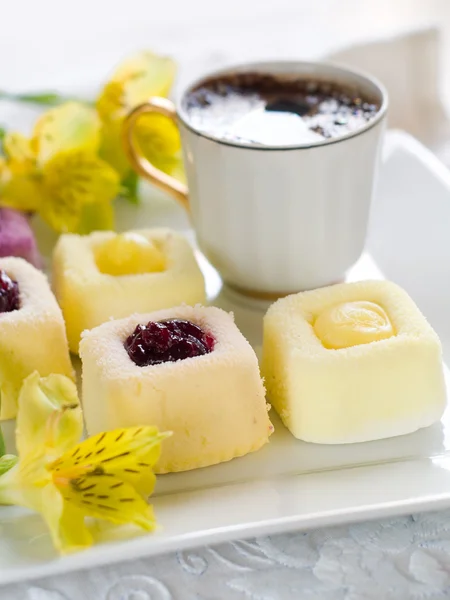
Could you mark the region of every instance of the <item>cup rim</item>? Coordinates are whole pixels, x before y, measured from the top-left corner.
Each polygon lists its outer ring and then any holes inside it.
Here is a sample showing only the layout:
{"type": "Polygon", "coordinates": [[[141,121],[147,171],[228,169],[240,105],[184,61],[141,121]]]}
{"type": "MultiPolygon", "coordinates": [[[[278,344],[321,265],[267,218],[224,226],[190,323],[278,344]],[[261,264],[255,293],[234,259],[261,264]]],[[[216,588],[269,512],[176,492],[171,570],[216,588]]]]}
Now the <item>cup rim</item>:
{"type": "Polygon", "coordinates": [[[308,149],[337,144],[358,136],[378,125],[385,118],[388,108],[388,93],[384,85],[375,77],[361,70],[346,66],[345,64],[325,61],[271,60],[236,64],[209,72],[197,78],[187,85],[176,101],[176,110],[178,119],[187,129],[198,136],[223,145],[237,148],[261,151],[283,151],[308,149]],[[191,124],[183,105],[183,100],[190,91],[207,79],[238,72],[243,72],[253,70],[277,74],[283,73],[292,73],[307,74],[308,72],[323,75],[329,72],[331,80],[333,75],[342,77],[343,84],[345,84],[345,77],[354,81],[359,79],[362,84],[372,86],[379,93],[381,101],[380,107],[374,118],[368,122],[362,127],[337,137],[314,141],[295,144],[261,145],[224,139],[219,136],[199,130],[191,124]],[[283,71],[276,70],[281,67],[285,70],[283,71]]]}

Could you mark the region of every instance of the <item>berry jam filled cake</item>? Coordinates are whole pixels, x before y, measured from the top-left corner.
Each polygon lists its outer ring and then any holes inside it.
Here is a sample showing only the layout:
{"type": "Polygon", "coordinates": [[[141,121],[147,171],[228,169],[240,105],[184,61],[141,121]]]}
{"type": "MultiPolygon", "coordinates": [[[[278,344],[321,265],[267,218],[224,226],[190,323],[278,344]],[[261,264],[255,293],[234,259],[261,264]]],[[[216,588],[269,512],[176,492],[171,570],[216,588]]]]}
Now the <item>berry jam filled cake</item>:
{"type": "Polygon", "coordinates": [[[80,346],[80,354],[83,365],[83,405],[86,425],[89,435],[114,428],[141,425],[154,425],[163,431],[171,430],[174,435],[165,441],[157,469],[160,473],[187,470],[223,462],[259,449],[266,443],[273,429],[269,419],[264,390],[255,353],[235,324],[231,315],[215,307],[183,306],[109,322],[84,333],[80,346]]]}

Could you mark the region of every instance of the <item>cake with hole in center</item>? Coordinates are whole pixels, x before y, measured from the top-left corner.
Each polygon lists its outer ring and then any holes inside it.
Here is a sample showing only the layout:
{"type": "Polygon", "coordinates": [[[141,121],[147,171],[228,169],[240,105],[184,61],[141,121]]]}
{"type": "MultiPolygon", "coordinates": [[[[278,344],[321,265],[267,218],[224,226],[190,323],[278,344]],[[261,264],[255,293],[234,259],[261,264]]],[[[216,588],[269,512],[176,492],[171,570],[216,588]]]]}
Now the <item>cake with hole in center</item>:
{"type": "Polygon", "coordinates": [[[305,441],[330,444],[368,441],[410,433],[439,421],[447,404],[442,362],[441,345],[437,335],[407,293],[393,283],[386,281],[365,281],[356,283],[341,284],[289,296],[278,301],[270,307],[264,319],[264,335],[262,368],[269,400],[293,435],[305,441]]]}
{"type": "Polygon", "coordinates": [[[233,316],[215,307],[183,306],[143,315],[134,315],[124,319],[108,322],[84,333],[80,345],[83,382],[83,408],[87,431],[91,435],[107,430],[142,425],[156,426],[161,430],[174,432],[165,442],[156,471],[160,473],[186,470],[216,464],[257,450],[267,442],[273,429],[269,419],[264,389],[255,352],[234,323],[233,316]]]}
{"type": "Polygon", "coordinates": [[[53,286],[65,318],[70,349],[77,354],[82,331],[95,327],[111,318],[121,318],[137,312],[148,312],[183,303],[192,305],[205,302],[205,288],[204,279],[188,241],[180,233],[167,229],[148,229],[117,234],[113,232],[95,232],[87,236],[71,234],[62,235],[56,245],[53,257],[53,286]]]}
{"type": "Polygon", "coordinates": [[[24,379],[36,370],[43,377],[56,373],[74,377],[68,349],[63,316],[44,274],[23,259],[14,257],[0,258],[0,377],[1,419],[7,419],[16,417],[18,396],[24,379]]]}

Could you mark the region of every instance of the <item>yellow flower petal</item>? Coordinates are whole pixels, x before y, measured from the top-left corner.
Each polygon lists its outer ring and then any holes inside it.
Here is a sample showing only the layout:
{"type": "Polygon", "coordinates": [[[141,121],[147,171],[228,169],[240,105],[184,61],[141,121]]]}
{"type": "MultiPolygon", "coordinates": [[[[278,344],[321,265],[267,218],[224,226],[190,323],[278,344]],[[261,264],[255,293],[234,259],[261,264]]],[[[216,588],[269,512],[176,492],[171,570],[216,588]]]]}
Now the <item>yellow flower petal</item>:
{"type": "Polygon", "coordinates": [[[12,132],[6,134],[3,140],[3,149],[8,159],[14,161],[21,163],[28,161],[34,164],[34,154],[32,151],[30,140],[21,134],[12,132]]]}
{"type": "Polygon", "coordinates": [[[55,484],[67,502],[77,507],[87,516],[108,520],[116,524],[133,523],[147,530],[152,530],[155,526],[155,519],[152,508],[138,493],[131,484],[116,476],[104,473],[103,475],[89,475],[72,480],[65,479],[55,472],[54,477],[55,484]]]}
{"type": "Polygon", "coordinates": [[[53,543],[57,550],[63,553],[71,552],[83,549],[89,547],[92,543],[92,537],[85,523],[85,512],[75,504],[66,500],[56,486],[49,484],[41,492],[39,496],[39,506],[35,505],[34,509],[41,513],[49,528],[53,543]]]}
{"type": "Polygon", "coordinates": [[[96,107],[99,114],[103,120],[116,120],[118,116],[123,116],[127,108],[125,104],[125,95],[124,84],[119,81],[109,81],[104,87],[96,102],[96,107]]]}
{"type": "Polygon", "coordinates": [[[57,549],[64,552],[80,549],[91,545],[92,541],[91,535],[85,525],[83,512],[76,506],[65,501],[57,487],[53,483],[50,472],[45,469],[47,458],[42,447],[29,454],[15,466],[0,477],[0,503],[16,505],[28,508],[40,513],[48,525],[53,542],[57,549]]]}
{"type": "MultiPolygon", "coordinates": [[[[152,507],[147,504],[146,498],[154,488],[155,477],[150,467],[158,460],[161,440],[171,434],[159,434],[155,427],[138,427],[102,433],[79,444],[55,460],[51,460],[53,454],[32,430],[35,443],[29,448],[26,441],[21,440],[21,447],[29,450],[18,463],[0,477],[0,503],[24,506],[40,512],[49,527],[53,542],[58,549],[64,552],[86,547],[93,542],[83,517],[102,518],[117,524],[132,523],[150,531],[156,526],[152,507]]],[[[61,400],[60,389],[51,378],[46,378],[39,386],[45,388],[46,399],[39,398],[34,415],[39,422],[46,409],[50,410],[48,430],[63,434],[63,430],[50,422],[54,420],[61,425],[63,417],[55,419],[50,406],[66,406],[61,400]]],[[[30,378],[27,385],[36,384],[35,378],[30,378]]],[[[36,408],[31,402],[30,407],[36,408]]],[[[47,436],[41,436],[47,441],[47,436]]]]}
{"type": "Polygon", "coordinates": [[[122,179],[131,171],[131,166],[124,152],[122,145],[122,125],[123,119],[117,119],[113,120],[105,120],[102,127],[101,140],[99,155],[102,158],[115,169],[122,179]]]}
{"type": "Polygon", "coordinates": [[[68,152],[61,152],[44,165],[43,172],[43,180],[47,193],[40,210],[42,217],[56,230],[62,232],[74,232],[79,228],[83,210],[83,206],[93,203],[111,202],[119,192],[119,176],[107,163],[93,154],[82,150],[68,152]]]}
{"type": "Polygon", "coordinates": [[[100,141],[100,120],[95,110],[89,106],[76,102],[68,102],[51,109],[43,114],[36,122],[31,143],[38,160],[41,165],[62,151],[69,151],[81,148],[94,154],[98,149],[100,141]]]}
{"type": "Polygon", "coordinates": [[[171,163],[170,167],[170,171],[168,173],[182,182],[186,184],[187,182],[183,158],[182,158],[181,152],[176,155],[171,163]]]}
{"type": "Polygon", "coordinates": [[[146,114],[141,117],[137,123],[135,131],[136,139],[138,145],[145,156],[173,157],[181,149],[181,143],[178,129],[172,120],[160,114],[146,114]]]}
{"type": "Polygon", "coordinates": [[[146,156],[149,161],[156,167],[166,173],[176,178],[185,183],[186,183],[186,180],[183,161],[181,153],[172,157],[171,156],[151,155],[151,154],[146,156]]]}
{"type": "Polygon", "coordinates": [[[36,169],[36,163],[29,140],[19,133],[7,133],[3,141],[3,145],[7,160],[3,159],[0,168],[0,182],[1,187],[0,196],[0,205],[25,211],[35,211],[38,207],[41,201],[43,192],[39,174],[36,169]]]}
{"type": "Polygon", "coordinates": [[[83,150],[60,152],[46,164],[43,169],[44,185],[56,196],[65,201],[82,205],[92,203],[112,201],[119,191],[119,178],[116,172],[104,161],[88,151],[83,150]]]}
{"type": "Polygon", "coordinates": [[[116,68],[111,79],[114,81],[126,82],[139,80],[145,78],[154,82],[151,91],[152,95],[166,95],[169,91],[176,73],[176,64],[172,58],[159,55],[149,50],[145,50],[136,53],[123,60],[116,68]]]}
{"type": "Polygon", "coordinates": [[[173,83],[176,71],[176,64],[171,58],[160,56],[149,51],[142,51],[128,58],[121,63],[113,74],[110,82],[106,84],[97,101],[97,108],[102,119],[117,118],[118,115],[124,116],[130,109],[147,100],[152,96],[167,96],[173,83]]]}
{"type": "Polygon", "coordinates": [[[39,175],[33,171],[28,171],[17,163],[13,168],[6,167],[2,173],[2,181],[0,193],[0,205],[19,210],[28,212],[33,212],[37,210],[41,204],[45,193],[39,175]]]}
{"type": "Polygon", "coordinates": [[[34,449],[24,457],[14,466],[0,477],[0,504],[12,504],[29,508],[40,511],[40,494],[43,488],[52,483],[51,473],[46,468],[48,461],[46,456],[44,447],[41,446],[34,449]]]}
{"type": "Polygon", "coordinates": [[[155,480],[152,468],[159,458],[161,442],[171,433],[159,433],[156,427],[137,427],[125,429],[119,429],[99,434],[82,442],[48,466],[60,479],[72,480],[90,475],[113,475],[130,484],[143,496],[148,496],[153,491],[155,480]]]}
{"type": "Polygon", "coordinates": [[[38,447],[45,447],[47,454],[60,454],[72,447],[78,442],[81,436],[83,427],[81,410],[75,384],[65,375],[53,374],[41,379],[36,371],[24,380],[18,400],[18,410],[16,426],[16,445],[20,456],[25,456],[38,447]]]}
{"type": "Polygon", "coordinates": [[[39,212],[44,221],[53,229],[59,233],[77,233],[81,222],[82,206],[76,202],[76,199],[66,194],[61,198],[48,192],[39,208],[39,212]]]}
{"type": "MultiPolygon", "coordinates": [[[[134,55],[122,62],[115,71],[111,79],[104,87],[97,100],[97,110],[103,122],[102,137],[100,153],[103,158],[116,169],[123,180],[130,171],[130,166],[127,160],[122,147],[121,130],[123,119],[130,110],[152,96],[167,96],[173,83],[177,66],[172,59],[158,55],[148,51],[144,51],[134,55]]],[[[152,145],[153,151],[151,159],[157,154],[161,146],[164,150],[164,157],[168,152],[171,156],[179,146],[178,132],[173,124],[164,125],[168,137],[167,141],[163,139],[155,140],[152,145]]],[[[145,144],[147,140],[143,139],[141,143],[145,144]]]]}
{"type": "Polygon", "coordinates": [[[173,84],[176,72],[176,65],[172,59],[165,57],[161,57],[149,52],[140,55],[133,59],[127,64],[123,64],[116,77],[123,82],[126,77],[125,94],[125,103],[127,107],[131,108],[147,100],[152,96],[160,96],[167,97],[173,84]],[[128,74],[122,76],[121,73],[125,74],[128,67],[129,69],[128,74]]]}
{"type": "MultiPolygon", "coordinates": [[[[181,150],[181,140],[177,129],[173,122],[162,115],[144,115],[138,122],[135,129],[135,139],[145,157],[158,168],[184,182],[186,181],[181,150]]],[[[100,149],[100,156],[113,167],[123,180],[131,170],[130,164],[123,150],[122,143],[122,119],[112,121],[105,121],[102,128],[102,139],[100,149]]]]}

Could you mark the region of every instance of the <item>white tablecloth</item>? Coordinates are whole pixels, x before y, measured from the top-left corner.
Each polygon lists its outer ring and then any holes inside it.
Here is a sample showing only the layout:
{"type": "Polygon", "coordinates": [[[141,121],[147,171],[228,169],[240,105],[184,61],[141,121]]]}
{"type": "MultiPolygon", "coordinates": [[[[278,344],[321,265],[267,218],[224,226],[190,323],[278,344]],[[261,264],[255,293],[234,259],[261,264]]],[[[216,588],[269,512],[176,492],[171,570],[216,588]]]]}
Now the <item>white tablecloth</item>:
{"type": "MultiPolygon", "coordinates": [[[[450,597],[450,511],[416,515],[383,521],[331,528],[305,533],[294,533],[226,544],[84,571],[0,588],[0,598],[8,600],[217,600],[249,598],[255,600],[384,600],[408,598],[434,600],[450,597]]],[[[44,32],[34,27],[41,11],[58,11],[63,3],[45,1],[27,6],[38,12],[23,24],[22,38],[29,40],[27,63],[24,52],[15,54],[16,60],[0,68],[3,84],[12,87],[51,86],[57,72],[62,83],[89,84],[98,80],[106,62],[135,47],[163,45],[176,53],[183,67],[187,61],[190,74],[231,61],[258,57],[295,55],[309,57],[319,54],[320,45],[311,33],[309,46],[294,43],[293,38],[300,33],[293,27],[292,13],[294,4],[279,0],[276,18],[271,16],[272,3],[259,2],[258,39],[266,42],[256,50],[253,42],[257,39],[251,9],[247,6],[236,22],[226,22],[226,14],[220,16],[228,26],[228,33],[211,37],[208,18],[199,19],[197,28],[175,11],[172,23],[177,23],[179,34],[170,39],[166,31],[173,31],[167,8],[163,8],[161,19],[165,18],[166,36],[154,32],[146,43],[143,23],[132,36],[122,38],[129,20],[123,18],[124,3],[79,1],[73,8],[70,32],[60,27],[44,32]],[[76,55],[75,45],[67,42],[71,35],[82,42],[76,55]],[[230,30],[241,39],[240,46],[230,43],[230,30]],[[284,36],[275,35],[276,23],[284,23],[284,36]],[[95,45],[94,32],[100,32],[104,43],[95,45]],[[89,62],[89,78],[85,79],[82,71],[89,62]],[[50,45],[63,48],[62,52],[49,52],[50,45]],[[189,31],[185,30],[184,22],[189,22],[189,31]],[[25,82],[24,71],[30,75],[25,82]]],[[[407,129],[437,150],[446,160],[449,155],[449,128],[438,95],[438,42],[435,30],[428,30],[387,42],[341,52],[336,56],[342,61],[370,69],[386,83],[392,95],[390,124],[407,129]]],[[[437,14],[438,7],[448,16],[448,3],[407,0],[394,3],[380,0],[370,28],[364,18],[364,2],[319,0],[320,9],[314,15],[312,28],[332,45],[349,40],[357,42],[361,32],[390,33],[402,20],[409,25],[416,23],[413,17],[426,14],[425,5],[437,14]],[[325,18],[325,10],[337,11],[334,18],[325,18]]],[[[3,23],[0,47],[5,53],[17,39],[14,18],[10,12],[3,23]]],[[[144,3],[132,0],[126,6],[134,8],[144,3]]],[[[10,6],[12,11],[20,11],[21,1],[10,6]]],[[[195,0],[194,4],[206,7],[212,4],[195,0]]]]}
{"type": "Polygon", "coordinates": [[[329,528],[306,533],[301,532],[225,544],[148,559],[46,579],[38,582],[0,588],[0,598],[7,600],[298,600],[439,600],[450,597],[450,511],[410,516],[377,522],[329,528]]]}

